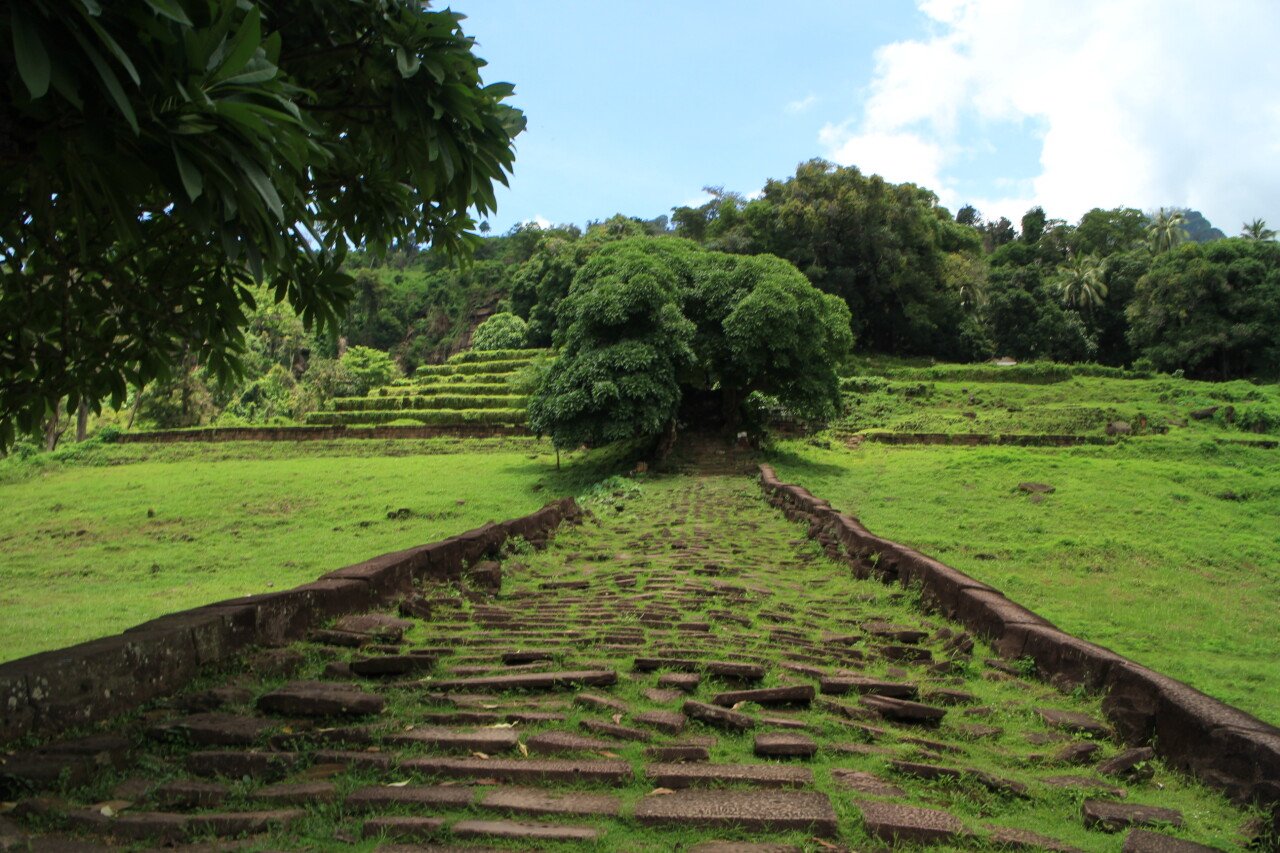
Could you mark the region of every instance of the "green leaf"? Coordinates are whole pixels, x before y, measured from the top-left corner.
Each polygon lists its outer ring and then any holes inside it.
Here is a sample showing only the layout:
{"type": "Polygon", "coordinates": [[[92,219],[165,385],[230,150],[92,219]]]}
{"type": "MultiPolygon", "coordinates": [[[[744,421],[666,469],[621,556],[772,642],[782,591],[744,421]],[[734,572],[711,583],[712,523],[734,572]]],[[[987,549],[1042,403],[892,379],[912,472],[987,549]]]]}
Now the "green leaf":
{"type": "Polygon", "coordinates": [[[148,6],[157,14],[189,27],[194,26],[177,0],[145,0],[148,6]]]}
{"type": "Polygon", "coordinates": [[[82,44],[86,49],[86,53],[97,70],[104,85],[112,99],[135,133],[139,133],[139,127],[135,113],[131,104],[114,72],[107,64],[103,57],[94,48],[82,44]]]}
{"type": "Polygon", "coordinates": [[[195,201],[201,194],[203,190],[203,175],[173,144],[172,148],[180,177],[190,200],[195,201]]]}
{"type": "Polygon", "coordinates": [[[421,59],[415,55],[411,55],[402,47],[398,46],[395,51],[396,56],[397,66],[402,77],[407,79],[415,75],[421,66],[421,59]]]}
{"type": "Polygon", "coordinates": [[[33,100],[42,97],[47,93],[51,77],[51,65],[49,56],[34,23],[16,3],[12,9],[12,32],[15,56],[19,73],[33,100]]]}
{"type": "Polygon", "coordinates": [[[245,17],[235,35],[224,59],[213,79],[218,80],[231,77],[241,72],[261,46],[260,13],[257,7],[253,7],[245,17]]]}

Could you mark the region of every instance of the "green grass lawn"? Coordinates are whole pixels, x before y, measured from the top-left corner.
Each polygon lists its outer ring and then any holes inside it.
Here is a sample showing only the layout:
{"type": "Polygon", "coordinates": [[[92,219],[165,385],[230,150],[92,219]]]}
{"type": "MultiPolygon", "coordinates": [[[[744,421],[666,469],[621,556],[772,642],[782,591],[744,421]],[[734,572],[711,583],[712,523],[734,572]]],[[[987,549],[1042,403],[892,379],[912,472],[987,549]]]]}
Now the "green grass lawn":
{"type": "Polygon", "coordinates": [[[1217,444],[1208,440],[1156,436],[1133,439],[1116,446],[1065,449],[901,447],[866,444],[851,450],[837,443],[781,442],[772,456],[782,479],[800,483],[836,507],[859,517],[873,532],[910,544],[995,587],[1079,637],[1104,645],[1274,723],[1280,723],[1280,683],[1275,678],[1280,635],[1280,451],[1217,444]],[[1052,484],[1057,490],[1038,504],[1016,489],[1023,480],[1052,484]]]}
{"type": "MultiPolygon", "coordinates": [[[[919,378],[900,378],[904,370],[889,371],[894,379],[869,374],[844,380],[846,412],[832,424],[839,433],[881,429],[896,432],[979,433],[1041,433],[1103,436],[1108,422],[1127,421],[1136,433],[1165,431],[1188,438],[1216,436],[1238,440],[1266,439],[1252,431],[1280,433],[1280,385],[1258,385],[1243,381],[1224,383],[1199,382],[1163,376],[1145,380],[1076,375],[1052,382],[1003,381],[982,383],[969,378],[932,379],[929,369],[918,370],[919,378]],[[1203,421],[1191,417],[1191,413],[1212,407],[1220,410],[1203,421]]],[[[935,368],[939,376],[948,377],[960,365],[935,368]]]]}
{"type": "Polygon", "coordinates": [[[292,587],[335,568],[529,512],[602,476],[599,457],[575,459],[558,474],[549,444],[525,440],[463,443],[451,440],[380,442],[362,440],[339,442],[154,445],[74,445],[50,457],[0,460],[0,625],[0,661],[110,634],[159,615],[230,597],[292,587]],[[407,518],[388,518],[388,512],[409,509],[407,518]]]}

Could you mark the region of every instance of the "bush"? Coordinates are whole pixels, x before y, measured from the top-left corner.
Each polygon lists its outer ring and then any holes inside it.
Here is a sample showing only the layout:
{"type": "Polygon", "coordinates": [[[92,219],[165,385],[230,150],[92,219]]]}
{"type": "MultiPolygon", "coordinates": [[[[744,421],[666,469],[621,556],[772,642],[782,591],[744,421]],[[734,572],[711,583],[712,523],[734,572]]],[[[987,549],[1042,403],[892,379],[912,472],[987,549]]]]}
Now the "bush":
{"type": "Polygon", "coordinates": [[[478,351],[487,351],[519,348],[524,344],[527,332],[527,324],[522,318],[510,313],[497,313],[485,320],[475,331],[472,342],[472,349],[478,351]]]}
{"type": "Polygon", "coordinates": [[[352,346],[341,356],[340,363],[349,376],[346,392],[349,396],[366,396],[372,388],[387,385],[402,374],[400,368],[387,352],[361,346],[352,346]]]}

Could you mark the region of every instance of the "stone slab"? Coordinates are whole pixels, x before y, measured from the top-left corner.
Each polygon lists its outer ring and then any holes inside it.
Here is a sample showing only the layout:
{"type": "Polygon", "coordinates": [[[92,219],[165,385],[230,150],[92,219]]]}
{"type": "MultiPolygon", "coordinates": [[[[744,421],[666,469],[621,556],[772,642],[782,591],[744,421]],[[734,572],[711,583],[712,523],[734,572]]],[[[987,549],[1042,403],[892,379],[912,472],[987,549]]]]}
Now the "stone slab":
{"type": "Polygon", "coordinates": [[[884,718],[895,722],[931,726],[939,725],[947,710],[915,702],[883,696],[867,694],[860,697],[861,704],[877,713],[884,718]]]}
{"type": "Polygon", "coordinates": [[[814,792],[768,791],[686,791],[663,795],[650,795],[638,800],[634,815],[637,822],[646,826],[682,826],[716,828],[734,828],[752,832],[804,831],[820,837],[834,837],[838,831],[836,815],[826,795],[814,792]]]}
{"type": "Polygon", "coordinates": [[[617,672],[610,670],[582,670],[572,671],[548,672],[438,680],[432,683],[432,690],[452,690],[461,692],[523,690],[543,690],[566,689],[579,686],[608,686],[617,683],[617,672]]]}
{"type": "Polygon", "coordinates": [[[357,789],[345,798],[345,808],[352,810],[375,810],[389,807],[406,806],[434,808],[466,806],[470,805],[475,795],[472,789],[463,787],[409,785],[405,786],[374,786],[357,789]]]}
{"type": "Polygon", "coordinates": [[[755,721],[747,715],[711,704],[688,700],[682,707],[684,714],[690,718],[724,729],[741,732],[749,730],[754,727],[755,721]]]}
{"type": "Polygon", "coordinates": [[[397,733],[388,739],[393,744],[407,746],[419,745],[438,750],[492,753],[498,753],[516,750],[518,743],[518,736],[512,728],[490,728],[467,731],[441,727],[419,727],[407,732],[397,733]]]}
{"type": "Polygon", "coordinates": [[[733,691],[718,693],[712,699],[712,704],[729,707],[745,701],[764,706],[808,706],[814,698],[815,692],[811,685],[795,685],[783,687],[733,691]]]}
{"type": "Polygon", "coordinates": [[[382,816],[365,821],[361,836],[367,839],[381,837],[401,841],[417,841],[429,839],[439,834],[444,827],[445,821],[441,818],[413,816],[382,816]]]}
{"type": "Polygon", "coordinates": [[[952,814],[938,810],[887,803],[861,802],[857,805],[862,814],[863,826],[867,833],[889,844],[894,844],[902,842],[920,844],[944,843],[958,840],[967,833],[963,823],[952,814]]]}
{"type": "Polygon", "coordinates": [[[266,713],[306,717],[359,716],[378,714],[384,709],[385,701],[381,696],[365,691],[357,686],[322,682],[300,682],[289,683],[259,698],[257,704],[258,709],[266,713]]]}
{"type": "Polygon", "coordinates": [[[1167,825],[1178,827],[1184,825],[1181,813],[1175,810],[1160,807],[1095,800],[1085,800],[1082,806],[1082,816],[1086,827],[1109,832],[1116,832],[1132,826],[1167,825]]]}
{"type": "Polygon", "coordinates": [[[801,734],[789,732],[767,732],[756,734],[754,742],[754,751],[756,755],[763,757],[797,757],[808,758],[813,756],[817,751],[818,745],[813,739],[801,734]]]}
{"type": "Polygon", "coordinates": [[[583,842],[595,841],[599,836],[599,830],[592,827],[534,823],[530,822],[497,820],[464,820],[456,823],[450,828],[451,834],[460,838],[496,838],[523,841],[550,841],[583,842]]]}
{"type": "Polygon", "coordinates": [[[1121,853],[1221,853],[1220,849],[1141,829],[1134,829],[1126,836],[1121,853]]]}
{"type": "Polygon", "coordinates": [[[583,792],[556,792],[524,787],[506,787],[491,790],[482,796],[479,804],[482,808],[506,811],[519,814],[540,815],[581,815],[618,816],[621,806],[621,799],[612,795],[583,792]]]}
{"type": "Polygon", "coordinates": [[[449,778],[476,779],[492,778],[507,782],[528,783],[550,782],[565,783],[589,782],[608,785],[626,785],[632,780],[631,766],[627,762],[610,760],[569,760],[565,759],[525,760],[458,758],[424,758],[402,762],[401,767],[408,771],[449,778]]]}
{"type": "Polygon", "coordinates": [[[654,763],[645,768],[645,774],[657,787],[682,788],[721,784],[746,784],[759,787],[774,788],[802,787],[812,783],[813,777],[810,769],[776,764],[654,763]]]}

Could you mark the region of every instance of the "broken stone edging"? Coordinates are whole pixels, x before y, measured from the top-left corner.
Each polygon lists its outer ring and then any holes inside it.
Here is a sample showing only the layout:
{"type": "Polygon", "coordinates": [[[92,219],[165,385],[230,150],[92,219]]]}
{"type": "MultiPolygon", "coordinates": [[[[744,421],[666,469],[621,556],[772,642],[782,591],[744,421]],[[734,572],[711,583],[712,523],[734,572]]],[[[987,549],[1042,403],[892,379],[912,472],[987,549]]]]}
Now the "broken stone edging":
{"type": "Polygon", "coordinates": [[[275,645],[304,636],[306,631],[342,614],[365,611],[412,590],[416,580],[459,578],[470,564],[496,552],[509,537],[519,536],[538,545],[563,522],[577,520],[583,512],[572,498],[561,498],[528,515],[483,526],[443,540],[384,555],[326,573],[313,582],[284,591],[245,596],[159,617],[114,635],[0,664],[0,744],[31,734],[43,735],[109,719],[134,709],[146,701],[175,692],[195,678],[204,667],[224,662],[251,645],[275,645]]]}
{"type": "Polygon", "coordinates": [[[873,431],[860,434],[862,440],[877,443],[896,445],[1012,446],[1035,447],[1063,447],[1116,444],[1116,439],[1103,436],[1060,434],[939,433],[906,433],[882,431],[873,431]]]}
{"type": "Polygon", "coordinates": [[[1273,831],[1280,835],[1280,729],[1105,648],[1064,633],[1042,617],[1006,598],[1000,591],[915,550],[872,534],[855,518],[841,513],[800,486],[781,483],[771,465],[760,465],[761,484],[772,503],[791,519],[809,521],[809,535],[823,544],[829,556],[849,563],[859,577],[877,577],[884,581],[919,586],[923,603],[991,642],[997,653],[1008,659],[1033,658],[1039,672],[1062,690],[1078,687],[1105,695],[1101,706],[1123,740],[1130,745],[1150,743],[1166,764],[1226,793],[1235,803],[1258,803],[1272,810],[1273,831]]]}
{"type": "Polygon", "coordinates": [[[493,425],[463,425],[452,426],[394,426],[350,427],[345,425],[262,427],[218,427],[121,433],[115,440],[120,443],[151,443],[332,440],[341,439],[422,439],[444,437],[477,438],[532,436],[531,432],[524,427],[493,425]]]}

